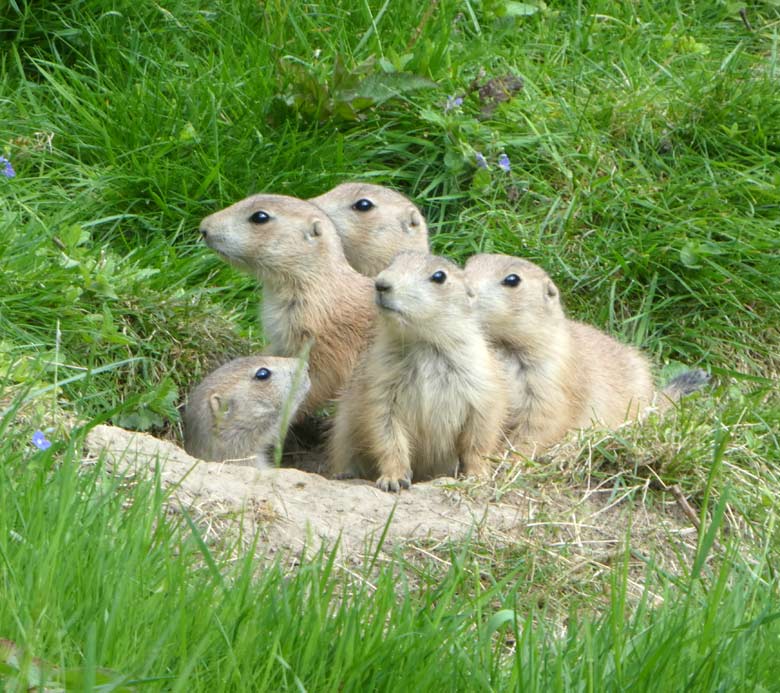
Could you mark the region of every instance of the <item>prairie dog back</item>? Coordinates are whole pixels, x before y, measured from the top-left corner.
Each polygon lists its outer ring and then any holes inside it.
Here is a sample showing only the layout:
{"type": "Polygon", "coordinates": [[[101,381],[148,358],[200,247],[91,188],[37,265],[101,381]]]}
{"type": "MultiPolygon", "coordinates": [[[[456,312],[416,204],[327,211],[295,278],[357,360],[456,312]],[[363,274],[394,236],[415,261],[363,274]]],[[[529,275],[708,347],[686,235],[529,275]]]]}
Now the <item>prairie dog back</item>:
{"type": "Polygon", "coordinates": [[[350,182],[339,185],[310,201],[325,212],[333,222],[340,237],[347,260],[361,274],[373,277],[386,268],[399,252],[410,250],[428,253],[428,229],[422,213],[410,200],[400,193],[386,187],[365,183],[350,182]]]}
{"type": "Polygon", "coordinates": [[[208,375],[190,394],[183,416],[185,450],[192,456],[209,461],[229,462],[263,468],[269,466],[269,452],[282,441],[282,425],[284,419],[290,421],[306,395],[310,385],[307,365],[296,359],[260,355],[240,358],[230,361],[208,375]]]}

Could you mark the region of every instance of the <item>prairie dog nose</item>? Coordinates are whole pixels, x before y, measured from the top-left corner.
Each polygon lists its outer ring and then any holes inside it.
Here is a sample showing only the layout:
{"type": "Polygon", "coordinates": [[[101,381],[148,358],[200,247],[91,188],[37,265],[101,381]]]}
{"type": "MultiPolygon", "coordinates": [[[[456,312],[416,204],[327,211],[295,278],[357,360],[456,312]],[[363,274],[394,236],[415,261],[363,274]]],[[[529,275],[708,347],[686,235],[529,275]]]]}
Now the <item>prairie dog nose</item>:
{"type": "Polygon", "coordinates": [[[201,233],[201,237],[205,239],[208,235],[208,230],[202,227],[199,230],[200,235],[201,233]]]}
{"type": "Polygon", "coordinates": [[[391,290],[392,286],[386,279],[382,278],[377,278],[375,281],[375,288],[377,292],[381,293],[391,290]]]}

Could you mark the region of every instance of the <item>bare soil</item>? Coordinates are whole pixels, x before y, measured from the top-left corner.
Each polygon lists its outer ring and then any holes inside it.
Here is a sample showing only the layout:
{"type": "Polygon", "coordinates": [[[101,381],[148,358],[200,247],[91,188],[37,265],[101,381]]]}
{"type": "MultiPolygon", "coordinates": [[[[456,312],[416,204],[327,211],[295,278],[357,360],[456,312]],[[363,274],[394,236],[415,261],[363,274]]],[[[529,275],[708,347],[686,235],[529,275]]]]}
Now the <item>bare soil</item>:
{"type": "MultiPolygon", "coordinates": [[[[679,560],[689,558],[696,541],[696,533],[674,500],[644,504],[637,493],[616,495],[613,488],[523,488],[521,468],[501,465],[492,481],[441,479],[415,485],[399,494],[384,493],[367,481],[335,481],[318,474],[290,468],[264,470],[196,460],[169,441],[103,424],[88,433],[86,464],[102,458],[112,472],[150,478],[158,467],[162,483],[169,491],[168,503],[173,510],[186,506],[207,528],[206,536],[218,541],[228,529],[261,530],[260,551],[270,555],[331,547],[338,541],[341,562],[359,563],[384,534],[381,551],[386,553],[412,546],[427,547],[470,540],[502,547],[531,546],[572,570],[584,564],[606,569],[615,557],[624,555],[625,542],[630,533],[631,555],[639,559],[650,556],[665,569],[677,573],[679,560]]],[[[307,466],[317,468],[317,462],[309,458],[307,466]]]]}

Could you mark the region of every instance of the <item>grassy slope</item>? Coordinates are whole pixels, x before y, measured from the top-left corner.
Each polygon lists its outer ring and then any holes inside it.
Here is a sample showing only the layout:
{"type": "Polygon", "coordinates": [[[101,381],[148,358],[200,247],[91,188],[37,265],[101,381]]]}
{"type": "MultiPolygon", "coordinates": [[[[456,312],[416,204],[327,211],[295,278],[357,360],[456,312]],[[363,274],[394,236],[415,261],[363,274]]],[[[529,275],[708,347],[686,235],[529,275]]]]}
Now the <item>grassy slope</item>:
{"type": "Polygon", "coordinates": [[[503,607],[531,613],[513,598],[521,571],[487,593],[467,570],[452,569],[437,593],[419,591],[397,604],[392,572],[384,572],[371,599],[342,584],[317,560],[288,577],[274,569],[250,585],[251,566],[243,563],[223,578],[204,568],[203,546],[163,518],[158,492],[144,484],[118,489],[100,473],[75,475],[79,437],[67,443],[68,422],[112,414],[121,422],[171,425],[178,396],[220,357],[250,350],[261,340],[254,286],[194,243],[200,217],[254,190],[310,196],[349,176],[389,183],[417,197],[437,232],[433,246],[457,259],[481,249],[523,254],[545,265],[559,282],[571,313],[641,344],[662,364],[699,363],[717,374],[715,393],[675,421],[585,446],[567,459],[566,478],[581,479],[584,457],[597,474],[650,465],[701,503],[731,485],[729,517],[739,516],[769,556],[777,556],[773,521],[778,461],[778,301],[780,98],[778,91],[778,15],[771,2],[751,5],[751,32],[728,3],[587,3],[514,20],[495,16],[500,3],[440,2],[430,15],[418,2],[368,3],[348,12],[338,3],[214,3],[201,12],[192,2],[142,3],[75,0],[52,9],[0,9],[3,50],[0,54],[0,151],[12,160],[19,176],[0,180],[0,407],[14,406],[2,419],[0,506],[0,632],[60,665],[106,665],[135,677],[172,675],[186,688],[295,686],[292,671],[312,690],[337,686],[429,687],[444,677],[455,688],[498,686],[523,676],[543,687],[586,679],[596,684],[708,682],[771,681],[766,659],[777,622],[740,627],[770,613],[775,589],[736,567],[723,582],[735,588],[720,600],[718,572],[673,588],[685,595],[657,613],[637,613],[624,622],[617,589],[603,621],[570,628],[562,639],[543,623],[523,629],[514,666],[497,654],[506,650],[484,634],[489,614],[503,607]],[[402,94],[353,122],[333,114],[348,103],[333,70],[338,60],[351,72],[372,57],[374,75],[400,70],[436,81],[438,88],[402,94]],[[478,116],[484,104],[468,85],[511,72],[523,77],[524,90],[485,119],[478,116]],[[35,426],[50,426],[56,453],[32,453],[28,442],[35,426]],[[473,152],[484,152],[492,168],[478,174],[473,152]],[[463,107],[444,112],[447,95],[464,95],[463,107]],[[502,151],[513,161],[510,175],[494,164],[502,151]],[[386,621],[396,626],[398,638],[381,637],[386,621]],[[430,652],[448,673],[422,664],[430,652]],[[305,93],[300,109],[284,102],[305,93]]]}

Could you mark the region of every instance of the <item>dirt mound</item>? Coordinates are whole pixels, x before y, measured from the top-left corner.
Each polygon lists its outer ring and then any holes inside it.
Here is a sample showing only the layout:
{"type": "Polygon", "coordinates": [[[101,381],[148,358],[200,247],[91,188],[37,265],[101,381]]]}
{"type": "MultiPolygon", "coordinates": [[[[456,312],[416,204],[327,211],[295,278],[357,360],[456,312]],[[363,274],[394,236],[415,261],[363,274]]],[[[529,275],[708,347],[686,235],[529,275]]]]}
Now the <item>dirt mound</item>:
{"type": "Polygon", "coordinates": [[[565,490],[537,494],[518,488],[511,476],[490,483],[462,481],[444,478],[417,484],[398,495],[386,493],[363,481],[334,481],[315,474],[287,468],[263,470],[196,460],[168,441],[110,426],[97,426],[87,437],[88,462],[102,456],[113,471],[148,476],[159,466],[163,483],[171,492],[172,506],[180,503],[210,517],[249,520],[263,532],[264,551],[292,550],[297,553],[305,546],[316,550],[322,542],[332,546],[340,538],[342,558],[357,558],[387,530],[383,547],[385,553],[402,544],[455,541],[469,538],[503,544],[536,544],[542,551],[606,563],[620,548],[631,526],[632,547],[645,551],[671,543],[663,553],[675,555],[696,538],[675,505],[663,505],[658,511],[612,495],[612,490],[565,490]]]}

